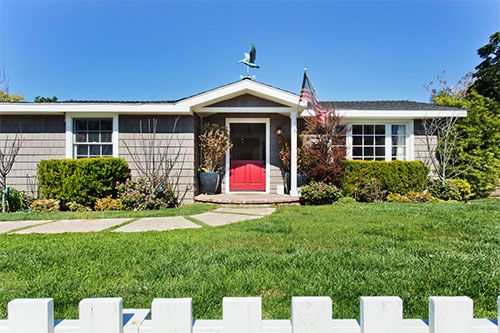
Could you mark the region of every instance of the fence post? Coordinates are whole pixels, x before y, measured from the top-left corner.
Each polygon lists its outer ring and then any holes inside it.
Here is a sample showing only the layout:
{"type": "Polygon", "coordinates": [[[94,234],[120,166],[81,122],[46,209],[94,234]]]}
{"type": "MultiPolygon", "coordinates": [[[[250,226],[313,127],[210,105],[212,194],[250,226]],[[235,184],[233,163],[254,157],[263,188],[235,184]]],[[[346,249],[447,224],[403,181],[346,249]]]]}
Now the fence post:
{"type": "Polygon", "coordinates": [[[79,304],[79,314],[81,333],[123,333],[123,319],[122,298],[91,298],[87,299],[83,299],[79,304]]]}
{"type": "Polygon", "coordinates": [[[192,298],[164,299],[157,298],[152,301],[151,311],[152,327],[153,328],[152,333],[192,333],[193,320],[192,319],[192,298]]]}
{"type": "Polygon", "coordinates": [[[28,332],[33,333],[54,333],[54,305],[52,299],[46,298],[48,299],[17,299],[13,300],[8,303],[8,321],[9,333],[24,333],[28,332]]]}
{"type": "Polygon", "coordinates": [[[429,333],[446,333],[450,332],[459,333],[472,333],[473,315],[473,301],[468,297],[429,297],[429,333]]]}
{"type": "Polygon", "coordinates": [[[332,301],[330,297],[292,297],[292,329],[293,333],[324,333],[331,332],[332,326],[332,301]]]}
{"type": "Polygon", "coordinates": [[[223,333],[261,333],[262,323],[262,301],[260,297],[245,297],[241,298],[237,297],[223,297],[223,333]]]}
{"type": "Polygon", "coordinates": [[[403,302],[401,298],[397,297],[361,297],[360,302],[360,309],[361,333],[400,333],[402,329],[403,309],[403,302]]]}

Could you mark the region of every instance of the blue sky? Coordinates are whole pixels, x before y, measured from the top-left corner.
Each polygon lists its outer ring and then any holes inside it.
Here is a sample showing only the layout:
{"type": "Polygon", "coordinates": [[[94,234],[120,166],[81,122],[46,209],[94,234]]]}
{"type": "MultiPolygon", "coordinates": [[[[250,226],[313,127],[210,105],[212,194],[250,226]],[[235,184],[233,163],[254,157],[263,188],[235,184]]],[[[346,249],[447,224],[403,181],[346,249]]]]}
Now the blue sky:
{"type": "Polygon", "coordinates": [[[257,45],[257,62],[263,67],[255,72],[257,80],[296,92],[300,89],[303,67],[307,68],[321,100],[355,100],[404,99],[428,101],[428,93],[422,86],[446,69],[448,81],[455,81],[479,63],[476,50],[487,42],[490,35],[500,29],[500,1],[267,1],[70,1],[0,1],[0,65],[4,67],[10,79],[10,91],[21,94],[30,100],[35,96],[57,96],[61,99],[106,99],[135,100],[176,99],[237,80],[245,69],[237,63],[252,42],[257,45]]]}

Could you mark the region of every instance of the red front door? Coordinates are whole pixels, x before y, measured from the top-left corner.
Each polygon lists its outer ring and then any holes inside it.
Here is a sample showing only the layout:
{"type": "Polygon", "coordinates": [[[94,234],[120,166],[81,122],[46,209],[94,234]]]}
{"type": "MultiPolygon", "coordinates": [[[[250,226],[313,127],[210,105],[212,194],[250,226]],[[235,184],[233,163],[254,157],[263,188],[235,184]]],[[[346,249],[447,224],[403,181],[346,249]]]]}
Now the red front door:
{"type": "Polygon", "coordinates": [[[266,191],[266,179],[264,161],[260,160],[231,160],[230,165],[230,191],[266,191]]]}

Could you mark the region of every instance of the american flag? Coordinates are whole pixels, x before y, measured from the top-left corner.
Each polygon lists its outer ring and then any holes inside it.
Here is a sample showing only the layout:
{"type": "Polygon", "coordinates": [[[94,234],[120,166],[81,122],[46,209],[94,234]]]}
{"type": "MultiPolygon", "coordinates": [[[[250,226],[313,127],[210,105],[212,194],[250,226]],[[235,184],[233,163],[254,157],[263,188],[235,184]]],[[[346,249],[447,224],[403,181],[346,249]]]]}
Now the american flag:
{"type": "Polygon", "coordinates": [[[317,116],[323,123],[328,115],[329,111],[324,109],[320,104],[316,96],[315,90],[307,75],[307,71],[304,71],[304,75],[300,94],[299,103],[302,101],[305,101],[307,105],[306,109],[310,115],[317,116]]]}

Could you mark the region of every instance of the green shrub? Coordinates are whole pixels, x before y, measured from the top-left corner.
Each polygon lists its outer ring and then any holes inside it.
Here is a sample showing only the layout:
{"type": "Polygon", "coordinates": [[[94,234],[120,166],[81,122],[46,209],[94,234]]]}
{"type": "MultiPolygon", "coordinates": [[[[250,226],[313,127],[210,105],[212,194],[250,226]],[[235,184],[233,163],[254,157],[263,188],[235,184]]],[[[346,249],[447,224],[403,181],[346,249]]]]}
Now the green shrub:
{"type": "Polygon", "coordinates": [[[411,191],[404,195],[403,195],[395,193],[392,193],[387,196],[387,201],[390,202],[409,203],[428,202],[434,199],[434,198],[428,191],[420,192],[411,191]]]}
{"type": "Polygon", "coordinates": [[[64,203],[73,202],[86,206],[92,207],[97,199],[111,195],[116,196],[116,183],[125,181],[130,175],[130,170],[125,160],[118,158],[86,158],[84,159],[72,159],[50,160],[41,161],[38,165],[37,176],[40,189],[43,197],[51,199],[57,199],[64,203]]]}
{"type": "Polygon", "coordinates": [[[354,198],[347,196],[345,197],[341,197],[337,202],[340,204],[347,204],[356,203],[356,200],[354,198]]]}
{"type": "Polygon", "coordinates": [[[405,194],[411,191],[420,192],[426,189],[428,183],[429,167],[422,162],[418,161],[345,161],[345,169],[342,180],[342,189],[347,196],[351,196],[363,202],[362,196],[370,196],[365,189],[376,188],[378,183],[381,188],[381,193],[377,193],[376,197],[383,193],[385,198],[385,193],[390,193],[405,194]],[[377,184],[371,179],[378,179],[377,184]]]}
{"type": "Polygon", "coordinates": [[[160,184],[153,192],[147,179],[143,177],[140,178],[130,179],[123,183],[122,183],[117,186],[118,194],[122,204],[128,209],[133,210],[152,210],[176,207],[178,204],[178,199],[176,194],[172,187],[168,184],[160,184]]]}
{"type": "Polygon", "coordinates": [[[437,180],[432,181],[429,187],[429,191],[433,196],[442,200],[463,201],[467,201],[474,196],[471,185],[467,181],[462,179],[457,178],[455,179],[451,179],[444,182],[437,180]]]}
{"type": "Polygon", "coordinates": [[[342,196],[342,191],[335,186],[326,184],[321,182],[315,182],[313,181],[308,184],[302,187],[301,188],[301,203],[305,205],[320,205],[331,204],[339,200],[342,196]]]}
{"type": "Polygon", "coordinates": [[[374,177],[366,178],[361,180],[359,187],[354,194],[355,200],[362,202],[380,202],[384,200],[386,196],[387,190],[384,189],[382,182],[378,179],[374,177]]]}
{"type": "Polygon", "coordinates": [[[77,203],[75,202],[70,202],[66,204],[66,205],[69,211],[76,212],[87,212],[92,210],[91,208],[77,203]]]}
{"type": "Polygon", "coordinates": [[[31,210],[35,212],[56,212],[60,210],[60,201],[55,199],[37,199],[32,202],[30,206],[31,210]]]}
{"type": "Polygon", "coordinates": [[[126,207],[123,204],[119,198],[114,199],[110,196],[103,198],[97,200],[94,207],[96,211],[114,211],[125,210],[126,207]]]}
{"type": "MultiPolygon", "coordinates": [[[[31,196],[19,191],[14,188],[10,188],[6,197],[6,201],[7,205],[6,210],[8,212],[16,212],[21,211],[28,210],[30,205],[35,198],[31,196]]],[[[0,212],[2,208],[1,202],[0,198],[0,212]]],[[[1,192],[0,197],[1,199],[1,192]]]]}

